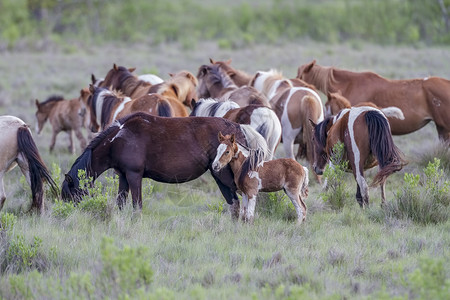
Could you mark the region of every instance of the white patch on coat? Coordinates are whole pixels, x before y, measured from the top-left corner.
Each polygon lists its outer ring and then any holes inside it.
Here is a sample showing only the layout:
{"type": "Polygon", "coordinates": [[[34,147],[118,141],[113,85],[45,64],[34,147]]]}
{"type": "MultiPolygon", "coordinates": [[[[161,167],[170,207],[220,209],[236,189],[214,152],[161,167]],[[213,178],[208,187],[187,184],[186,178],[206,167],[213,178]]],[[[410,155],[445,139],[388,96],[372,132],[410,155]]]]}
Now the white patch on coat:
{"type": "Polygon", "coordinates": [[[131,98],[129,97],[125,97],[115,111],[114,115],[113,116],[113,120],[115,120],[117,116],[124,108],[125,104],[131,101],[131,98]]]}
{"type": "Polygon", "coordinates": [[[213,169],[215,169],[217,165],[218,166],[221,168],[223,168],[223,166],[221,166],[219,161],[221,157],[222,157],[225,152],[227,148],[227,145],[223,144],[220,144],[217,149],[217,153],[215,158],[212,164],[213,169]]]}
{"type": "Polygon", "coordinates": [[[262,182],[260,176],[259,178],[259,173],[256,171],[251,171],[248,173],[248,177],[251,179],[256,178],[258,182],[258,192],[261,188],[262,190],[262,182]]]}
{"type": "Polygon", "coordinates": [[[107,90],[102,90],[97,97],[96,106],[96,115],[97,123],[101,125],[102,115],[102,109],[105,96],[110,95],[112,95],[111,91],[107,90]]]}
{"type": "Polygon", "coordinates": [[[157,84],[162,83],[165,81],[158,76],[153,74],[143,74],[138,76],[138,79],[152,84],[153,85],[157,84]]]}

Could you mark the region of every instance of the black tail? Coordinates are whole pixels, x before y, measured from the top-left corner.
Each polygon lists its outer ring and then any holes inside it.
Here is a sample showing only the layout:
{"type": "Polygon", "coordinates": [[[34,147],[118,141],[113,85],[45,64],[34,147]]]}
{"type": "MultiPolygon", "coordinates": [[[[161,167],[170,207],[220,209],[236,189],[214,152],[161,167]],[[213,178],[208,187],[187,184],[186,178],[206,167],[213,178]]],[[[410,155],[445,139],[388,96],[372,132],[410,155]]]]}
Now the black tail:
{"type": "Polygon", "coordinates": [[[158,116],[165,117],[172,117],[173,115],[172,108],[169,102],[165,100],[162,100],[158,102],[158,116]]]}
{"type": "Polygon", "coordinates": [[[406,162],[401,151],[397,148],[393,141],[390,127],[388,122],[381,112],[371,110],[366,112],[365,119],[368,128],[369,136],[369,142],[371,151],[377,158],[379,166],[379,171],[376,175],[371,185],[373,186],[384,183],[387,177],[393,173],[402,169],[406,162]]]}
{"type": "Polygon", "coordinates": [[[32,200],[32,204],[31,208],[40,211],[43,209],[43,181],[47,181],[56,196],[58,193],[58,189],[50,174],[40,156],[36,145],[27,126],[23,126],[18,129],[17,137],[18,147],[18,152],[24,155],[28,163],[30,180],[31,182],[32,200]]]}

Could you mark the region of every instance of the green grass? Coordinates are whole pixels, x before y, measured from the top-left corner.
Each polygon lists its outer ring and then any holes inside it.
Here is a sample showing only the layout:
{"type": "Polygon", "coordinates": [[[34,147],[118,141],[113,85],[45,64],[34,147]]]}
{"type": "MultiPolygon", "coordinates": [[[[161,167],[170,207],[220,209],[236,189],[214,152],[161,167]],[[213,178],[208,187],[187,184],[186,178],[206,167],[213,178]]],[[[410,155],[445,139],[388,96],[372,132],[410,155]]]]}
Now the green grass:
{"type": "MultiPolygon", "coordinates": [[[[346,182],[350,195],[340,210],[333,210],[321,197],[321,187],[310,179],[307,220],[300,227],[290,216],[290,208],[283,194],[261,195],[257,204],[257,214],[253,225],[232,221],[227,205],[209,173],[190,183],[171,185],[144,180],[143,213],[134,213],[129,198],[124,210],[119,211],[115,204],[114,191],[105,192],[107,202],[106,206],[95,204],[69,209],[50,199],[46,199],[46,213],[41,217],[22,213],[30,206],[30,190],[20,178],[20,171],[16,169],[5,176],[6,203],[1,215],[7,212],[15,215],[15,219],[0,229],[0,297],[7,299],[89,298],[200,299],[343,299],[427,298],[430,294],[436,299],[448,299],[450,268],[448,263],[450,244],[450,220],[425,224],[406,217],[399,217],[380,207],[381,197],[378,189],[370,189],[371,206],[363,211],[355,201],[356,184],[350,175],[346,182]],[[16,257],[25,257],[30,264],[23,265],[6,254],[11,244],[16,257]],[[128,272],[133,281],[121,280],[128,272]],[[104,219],[94,212],[108,212],[104,219]]],[[[298,44],[262,45],[234,50],[219,47],[215,42],[201,42],[193,49],[187,49],[180,43],[151,46],[147,44],[123,44],[77,47],[74,52],[0,52],[0,98],[0,113],[17,115],[34,126],[34,98],[43,99],[54,93],[76,98],[80,89],[89,83],[91,72],[101,78],[116,63],[129,67],[137,67],[138,75],[143,70],[158,70],[160,76],[183,69],[196,73],[199,66],[208,62],[209,57],[216,59],[233,59],[233,65],[249,72],[278,68],[287,76],[294,77],[298,66],[315,58],[322,64],[358,70],[368,69],[393,78],[408,78],[432,75],[450,78],[449,53],[447,48],[382,47],[363,43],[357,47],[351,44],[333,45],[304,41],[298,44]]],[[[441,158],[444,175],[448,176],[448,158],[446,152],[437,147],[423,147],[436,144],[437,136],[433,123],[412,134],[394,137],[395,142],[405,154],[410,163],[400,172],[387,179],[387,202],[394,203],[398,191],[405,187],[404,173],[424,175],[423,170],[435,155],[441,158]]],[[[66,139],[63,133],[58,138],[54,153],[47,152],[52,131],[47,123],[41,136],[35,138],[44,161],[55,172],[59,172],[58,185],[77,156],[67,152],[66,139]]],[[[111,187],[105,175],[100,178],[104,188],[111,187]]],[[[369,183],[376,170],[366,172],[369,183]]],[[[282,157],[281,146],[276,155],[282,157]]]]}

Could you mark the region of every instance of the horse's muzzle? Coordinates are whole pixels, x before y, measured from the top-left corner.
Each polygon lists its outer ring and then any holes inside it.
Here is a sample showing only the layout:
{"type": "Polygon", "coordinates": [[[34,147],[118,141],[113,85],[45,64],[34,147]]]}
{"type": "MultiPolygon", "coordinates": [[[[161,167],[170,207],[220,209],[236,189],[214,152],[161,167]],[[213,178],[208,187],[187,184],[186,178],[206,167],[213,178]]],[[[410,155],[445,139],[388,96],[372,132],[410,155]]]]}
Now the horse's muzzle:
{"type": "Polygon", "coordinates": [[[314,166],[314,172],[318,175],[323,175],[323,169],[321,169],[316,166],[314,166]]]}

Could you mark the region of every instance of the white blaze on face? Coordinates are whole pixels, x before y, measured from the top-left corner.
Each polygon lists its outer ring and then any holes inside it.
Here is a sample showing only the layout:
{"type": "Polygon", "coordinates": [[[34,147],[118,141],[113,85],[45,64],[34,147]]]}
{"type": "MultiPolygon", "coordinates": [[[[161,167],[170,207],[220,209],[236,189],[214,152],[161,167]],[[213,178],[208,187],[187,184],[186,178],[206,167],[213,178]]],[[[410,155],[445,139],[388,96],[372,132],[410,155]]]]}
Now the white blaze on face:
{"type": "Polygon", "coordinates": [[[217,153],[215,158],[212,164],[213,169],[219,168],[219,169],[223,167],[224,166],[221,166],[219,161],[220,159],[223,155],[227,148],[228,147],[224,144],[220,144],[217,149],[217,153]]]}

